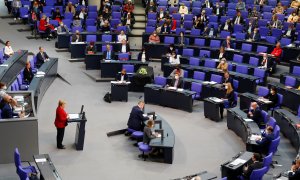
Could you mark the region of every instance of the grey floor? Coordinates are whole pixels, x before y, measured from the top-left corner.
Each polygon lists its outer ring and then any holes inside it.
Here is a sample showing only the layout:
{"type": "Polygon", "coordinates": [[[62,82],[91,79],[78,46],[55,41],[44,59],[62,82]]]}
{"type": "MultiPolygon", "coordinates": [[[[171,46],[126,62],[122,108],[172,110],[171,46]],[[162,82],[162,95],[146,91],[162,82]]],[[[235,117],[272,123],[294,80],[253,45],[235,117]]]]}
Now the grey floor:
{"type": "MultiPolygon", "coordinates": [[[[40,106],[38,111],[39,125],[39,141],[40,153],[46,153],[50,155],[62,179],[72,180],[87,179],[105,179],[109,180],[124,179],[128,179],[132,180],[139,179],[169,179],[183,176],[206,170],[215,174],[220,178],[220,164],[230,159],[239,152],[245,150],[245,144],[233,132],[228,130],[225,121],[217,123],[203,117],[203,102],[195,102],[193,113],[189,113],[178,110],[152,105],[146,105],[146,109],[150,109],[155,111],[168,121],[176,135],[174,155],[174,161],[172,165],[152,162],[144,162],[138,158],[139,151],[128,138],[122,135],[107,138],[106,133],[112,131],[125,128],[131,107],[135,105],[143,93],[129,93],[129,100],[127,103],[121,102],[105,103],[102,99],[105,93],[111,90],[109,82],[95,82],[85,74],[84,64],[82,62],[72,63],[69,62],[70,54],[66,52],[56,53],[54,46],[54,41],[47,42],[41,39],[35,40],[29,40],[25,38],[31,32],[19,32],[16,30],[25,26],[23,25],[8,25],[13,19],[0,19],[0,38],[5,41],[10,40],[14,50],[21,49],[27,49],[32,52],[36,53],[39,46],[43,46],[50,57],[59,57],[59,74],[68,81],[70,85],[57,78],[46,93],[40,106]],[[55,115],[55,110],[59,99],[63,99],[67,101],[67,112],[78,112],[82,104],[84,104],[88,120],[86,130],[86,135],[84,151],[75,151],[73,147],[75,129],[75,125],[70,124],[66,130],[64,142],[67,148],[66,150],[57,150],[55,142],[56,130],[53,123],[55,115]]],[[[277,159],[288,166],[295,155],[294,150],[287,141],[283,138],[280,148],[277,159]]],[[[0,180],[6,180],[18,179],[13,164],[0,165],[0,180]]],[[[0,15],[6,14],[1,0],[0,5],[0,15]]],[[[272,179],[268,175],[265,179],[272,179]]]]}

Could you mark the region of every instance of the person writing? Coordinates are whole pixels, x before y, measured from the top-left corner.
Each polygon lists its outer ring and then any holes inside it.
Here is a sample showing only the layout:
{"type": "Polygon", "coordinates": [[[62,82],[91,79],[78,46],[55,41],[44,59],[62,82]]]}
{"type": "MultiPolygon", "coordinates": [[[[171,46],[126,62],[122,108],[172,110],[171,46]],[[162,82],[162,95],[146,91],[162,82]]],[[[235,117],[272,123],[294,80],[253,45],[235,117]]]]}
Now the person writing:
{"type": "Polygon", "coordinates": [[[39,51],[36,56],[37,61],[36,63],[36,67],[39,68],[41,67],[44,62],[49,61],[49,57],[46,52],[45,52],[43,47],[39,47],[39,51]]]}
{"type": "Polygon", "coordinates": [[[26,65],[23,71],[23,81],[29,84],[30,84],[34,76],[34,75],[32,71],[31,65],[29,61],[28,62],[27,60],[26,65]]]}
{"type": "Polygon", "coordinates": [[[8,58],[14,54],[14,52],[11,46],[10,41],[6,41],[4,49],[4,58],[8,58]]]}
{"type": "Polygon", "coordinates": [[[225,58],[222,58],[218,66],[217,65],[217,69],[223,71],[223,72],[227,72],[228,70],[228,63],[227,63],[225,58]]]}
{"type": "Polygon", "coordinates": [[[96,47],[94,42],[92,40],[90,43],[86,48],[86,53],[89,54],[96,54],[96,47]]]}
{"type": "Polygon", "coordinates": [[[17,105],[16,101],[14,101],[12,97],[8,95],[5,95],[2,100],[1,104],[2,108],[1,107],[2,112],[1,110],[1,115],[2,119],[8,119],[16,117],[21,118],[25,116],[23,115],[25,115],[23,111],[22,111],[18,113],[14,112],[14,107],[18,106],[17,105]]]}
{"type": "Polygon", "coordinates": [[[271,144],[272,140],[274,140],[275,136],[274,138],[273,127],[271,126],[267,126],[265,130],[262,134],[261,138],[257,138],[256,141],[256,142],[259,146],[258,151],[259,149],[260,153],[267,155],[269,150],[269,145],[271,144]]]}
{"type": "Polygon", "coordinates": [[[170,56],[169,59],[169,63],[175,65],[181,64],[180,63],[180,61],[179,56],[177,56],[175,51],[173,51],[170,56]]]}
{"type": "Polygon", "coordinates": [[[121,73],[118,73],[116,79],[117,81],[126,82],[128,80],[128,76],[126,72],[126,69],[122,69],[121,73]]]}
{"type": "Polygon", "coordinates": [[[231,83],[225,83],[225,85],[226,93],[224,98],[222,98],[223,102],[223,103],[219,105],[220,107],[220,113],[221,119],[223,119],[223,115],[225,104],[228,104],[230,108],[231,107],[233,106],[235,101],[234,96],[234,91],[232,87],[231,83]]]}
{"type": "Polygon", "coordinates": [[[268,108],[273,108],[277,105],[278,101],[278,97],[277,90],[275,87],[271,87],[270,90],[270,91],[267,95],[262,98],[267,99],[270,101],[272,102],[269,104],[268,103],[268,108]]]}
{"type": "Polygon", "coordinates": [[[69,117],[65,110],[64,111],[66,103],[66,102],[62,100],[59,100],[57,109],[56,110],[56,116],[54,124],[57,129],[57,137],[56,135],[57,147],[59,149],[65,149],[65,147],[62,143],[64,137],[65,127],[67,126],[67,122],[69,118],[69,117]]]}
{"type": "Polygon", "coordinates": [[[149,43],[160,43],[160,39],[155,30],[149,37],[149,43]]]}
{"type": "Polygon", "coordinates": [[[136,131],[143,131],[144,127],[144,121],[148,120],[150,118],[146,116],[144,118],[143,113],[143,111],[145,103],[143,101],[139,101],[137,106],[134,106],[131,111],[130,116],[127,123],[128,128],[132,129],[136,131]]]}
{"type": "Polygon", "coordinates": [[[183,87],[183,83],[182,76],[181,78],[179,73],[176,73],[174,77],[171,82],[170,87],[173,87],[177,89],[178,88],[182,88],[183,87]]]}
{"type": "Polygon", "coordinates": [[[261,157],[261,155],[257,153],[253,153],[253,155],[251,159],[251,162],[250,162],[243,167],[243,171],[242,176],[243,176],[245,180],[249,180],[252,172],[253,172],[253,170],[259,169],[263,167],[263,165],[261,161],[260,163],[261,157]]]}
{"type": "Polygon", "coordinates": [[[250,109],[247,115],[248,117],[249,118],[250,118],[257,123],[259,127],[263,127],[265,126],[263,118],[262,113],[257,103],[258,102],[252,102],[250,106],[250,109]]]}

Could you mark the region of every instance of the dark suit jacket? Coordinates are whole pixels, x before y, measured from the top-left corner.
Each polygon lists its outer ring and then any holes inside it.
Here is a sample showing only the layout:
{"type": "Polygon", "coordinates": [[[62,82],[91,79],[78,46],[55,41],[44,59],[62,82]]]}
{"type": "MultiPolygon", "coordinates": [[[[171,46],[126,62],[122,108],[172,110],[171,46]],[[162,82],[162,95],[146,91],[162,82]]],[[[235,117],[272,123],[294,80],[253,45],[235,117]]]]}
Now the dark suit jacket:
{"type": "MultiPolygon", "coordinates": [[[[240,16],[240,24],[243,25],[244,24],[244,20],[242,16],[240,16]]],[[[237,17],[236,15],[232,21],[233,25],[234,24],[237,17]]]]}
{"type": "MultiPolygon", "coordinates": [[[[219,17],[224,15],[224,8],[220,6],[219,9],[219,16],[218,14],[219,17]]],[[[217,12],[217,8],[215,7],[213,7],[213,14],[217,15],[216,14],[217,12]]]]}
{"type": "Polygon", "coordinates": [[[222,79],[222,83],[231,83],[232,87],[233,85],[233,78],[229,77],[230,78],[226,79],[223,77],[222,79]]]}
{"type": "Polygon", "coordinates": [[[224,58],[227,59],[228,57],[228,53],[225,52],[227,51],[224,52],[222,57],[219,57],[220,53],[218,55],[219,60],[220,59],[224,58]]]}
{"type": "MultiPolygon", "coordinates": [[[[210,31],[211,28],[209,26],[205,31],[205,28],[202,34],[202,35],[207,36],[209,35],[210,31]]],[[[217,30],[215,29],[213,29],[213,36],[216,36],[217,34],[217,30]]]]}
{"type": "Polygon", "coordinates": [[[273,108],[277,105],[278,101],[278,94],[271,95],[273,94],[270,93],[267,95],[263,97],[266,98],[270,100],[271,102],[272,100],[272,104],[271,104],[268,106],[273,108]]]}
{"type": "MultiPolygon", "coordinates": [[[[222,46],[226,48],[227,48],[227,41],[225,39],[222,43],[222,46]]],[[[234,49],[234,43],[231,39],[230,44],[230,48],[234,49]]]]}
{"type": "Polygon", "coordinates": [[[162,26],[161,29],[161,33],[165,33],[165,30],[167,34],[168,33],[169,35],[170,31],[170,27],[169,26],[165,27],[166,26],[162,26]]]}
{"type": "Polygon", "coordinates": [[[13,110],[11,106],[7,103],[5,103],[2,109],[1,116],[3,119],[13,118],[13,116],[18,116],[18,114],[13,112],[13,110]]]}
{"type": "MultiPolygon", "coordinates": [[[[142,57],[142,53],[141,51],[138,55],[138,56],[137,60],[140,61],[141,61],[142,57]]],[[[147,53],[145,53],[145,57],[146,61],[149,61],[149,55],[148,57],[147,53]]]]}
{"type": "Polygon", "coordinates": [[[23,76],[23,80],[26,82],[30,83],[32,80],[34,75],[32,71],[32,68],[29,69],[25,68],[24,67],[23,76]]]}
{"type": "Polygon", "coordinates": [[[92,47],[89,45],[86,47],[86,53],[88,53],[88,51],[91,51],[95,53],[97,52],[97,49],[95,45],[92,47]]]}
{"type": "Polygon", "coordinates": [[[259,42],[261,37],[259,33],[256,33],[255,36],[253,32],[252,32],[249,38],[256,42],[257,42],[258,40],[259,42]],[[253,37],[254,35],[254,39],[253,37]]]}
{"type": "MultiPolygon", "coordinates": [[[[111,51],[111,59],[114,60],[115,58],[115,52],[113,51],[111,51]]],[[[103,54],[103,59],[106,59],[107,55],[107,51],[104,51],[103,54]]]]}
{"type": "MultiPolygon", "coordinates": [[[[176,88],[183,88],[183,81],[181,77],[178,79],[178,83],[176,88]]],[[[171,82],[170,86],[174,87],[176,80],[174,77],[171,82]]]]}
{"type": "Polygon", "coordinates": [[[234,95],[234,91],[232,91],[228,94],[227,95],[226,93],[224,98],[227,99],[228,99],[228,100],[230,107],[232,107],[234,102],[235,102],[234,95]]]}
{"type": "Polygon", "coordinates": [[[222,30],[232,32],[233,31],[233,27],[231,23],[228,24],[228,30],[224,30],[225,24],[226,22],[222,24],[221,27],[221,31],[224,31],[222,30]]]}
{"type": "Polygon", "coordinates": [[[289,180],[299,180],[300,178],[300,169],[296,170],[295,172],[291,172],[288,174],[289,180]]]}
{"type": "Polygon", "coordinates": [[[258,108],[254,109],[256,110],[251,110],[252,114],[254,115],[251,117],[253,121],[254,121],[259,125],[257,126],[263,127],[264,125],[264,121],[263,119],[261,110],[258,108]]]}
{"type": "MultiPolygon", "coordinates": [[[[294,29],[292,30],[291,31],[290,37],[292,38],[292,41],[295,36],[295,29],[294,29]]],[[[284,33],[285,36],[288,31],[287,29],[284,33]]]]}
{"type": "MultiPolygon", "coordinates": [[[[130,47],[128,43],[126,45],[126,52],[130,52],[130,47]]],[[[121,52],[122,48],[122,44],[121,43],[118,47],[118,52],[121,52]]]]}
{"type": "MultiPolygon", "coordinates": [[[[207,8],[205,1],[203,1],[202,8],[207,8]]],[[[213,4],[210,0],[209,2],[210,8],[213,8],[213,4]]]]}
{"type": "Polygon", "coordinates": [[[251,174],[253,171],[254,170],[259,169],[263,167],[263,164],[260,162],[254,162],[248,165],[248,169],[247,170],[243,170],[243,176],[246,177],[244,178],[248,180],[249,179],[251,174]]]}
{"type": "Polygon", "coordinates": [[[267,134],[263,133],[262,135],[262,139],[261,140],[257,140],[256,143],[260,145],[260,153],[264,154],[268,154],[270,144],[272,141],[273,139],[274,141],[274,136],[273,132],[272,134],[267,134]]]}
{"type": "Polygon", "coordinates": [[[144,121],[148,120],[150,118],[143,116],[143,112],[138,106],[134,106],[131,111],[129,119],[127,124],[128,126],[128,128],[133,129],[139,131],[143,131],[144,123],[144,121]]]}
{"type": "MultiPolygon", "coordinates": [[[[121,78],[121,73],[118,73],[116,77],[116,80],[119,80],[120,82],[121,78]]],[[[124,81],[127,81],[128,79],[128,75],[126,73],[124,76],[124,81]]]]}
{"type": "MultiPolygon", "coordinates": [[[[71,40],[72,42],[76,42],[77,38],[76,34],[73,34],[71,40]]],[[[83,36],[79,35],[78,42],[82,42],[82,37],[83,36]]]]}
{"type": "Polygon", "coordinates": [[[49,57],[46,52],[42,53],[44,54],[44,59],[41,53],[40,51],[36,56],[37,60],[36,64],[37,68],[41,67],[41,66],[44,62],[45,60],[49,58],[49,57]]]}

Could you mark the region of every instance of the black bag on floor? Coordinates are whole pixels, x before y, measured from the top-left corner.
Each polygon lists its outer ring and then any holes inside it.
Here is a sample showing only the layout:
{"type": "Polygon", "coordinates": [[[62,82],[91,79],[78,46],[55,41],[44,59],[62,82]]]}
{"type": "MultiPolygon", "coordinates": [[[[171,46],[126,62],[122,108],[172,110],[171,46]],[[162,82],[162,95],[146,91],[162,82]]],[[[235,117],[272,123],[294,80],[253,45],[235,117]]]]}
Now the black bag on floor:
{"type": "Polygon", "coordinates": [[[110,103],[111,103],[111,95],[108,91],[103,98],[104,101],[110,103]]]}

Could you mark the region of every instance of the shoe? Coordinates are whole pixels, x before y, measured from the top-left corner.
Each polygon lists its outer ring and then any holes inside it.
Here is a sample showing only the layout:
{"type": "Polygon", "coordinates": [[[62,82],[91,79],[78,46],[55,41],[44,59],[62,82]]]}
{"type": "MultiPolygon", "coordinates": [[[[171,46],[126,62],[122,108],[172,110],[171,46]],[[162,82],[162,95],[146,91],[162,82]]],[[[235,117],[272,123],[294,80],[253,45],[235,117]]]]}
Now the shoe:
{"type": "Polygon", "coordinates": [[[56,147],[59,149],[66,149],[64,145],[60,146],[56,147]]]}

